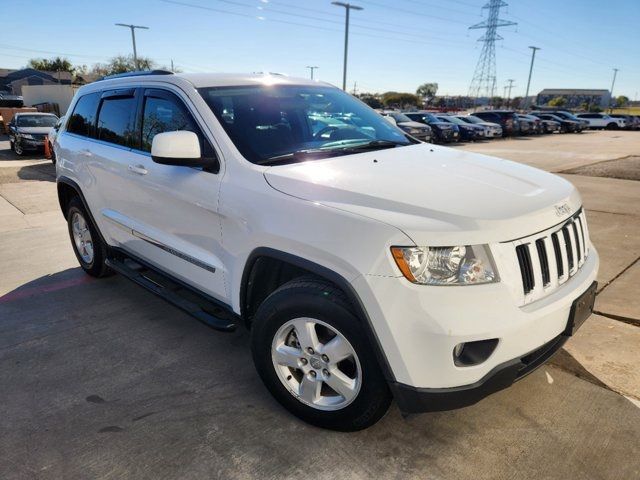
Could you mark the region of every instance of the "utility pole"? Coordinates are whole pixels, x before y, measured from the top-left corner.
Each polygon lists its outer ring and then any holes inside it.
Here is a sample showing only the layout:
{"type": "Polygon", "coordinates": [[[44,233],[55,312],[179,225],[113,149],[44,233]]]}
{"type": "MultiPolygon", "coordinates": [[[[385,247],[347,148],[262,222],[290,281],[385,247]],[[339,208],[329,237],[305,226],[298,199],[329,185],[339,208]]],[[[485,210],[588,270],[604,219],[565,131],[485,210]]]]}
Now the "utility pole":
{"type": "Polygon", "coordinates": [[[350,10],[363,10],[363,8],[352,4],[339,1],[333,1],[332,4],[337,6],[344,7],[346,12],[345,23],[345,36],[344,51],[343,74],[343,80],[342,89],[346,92],[347,67],[348,49],[349,24],[350,14],[350,10]]]}
{"type": "Polygon", "coordinates": [[[528,48],[532,49],[532,57],[531,61],[529,74],[526,91],[524,103],[524,106],[527,107],[528,105],[528,101],[530,84],[531,80],[533,67],[536,53],[537,50],[540,50],[540,47],[530,46],[528,48]]]}
{"type": "Polygon", "coordinates": [[[149,29],[149,27],[129,24],[116,23],[115,25],[130,28],[131,32],[133,48],[133,52],[134,62],[136,70],[139,70],[139,65],[137,55],[135,35],[135,29],[149,29]]]}
{"type": "Polygon", "coordinates": [[[507,106],[511,105],[510,104],[511,93],[513,86],[514,79],[508,79],[509,85],[505,88],[508,88],[507,101],[507,106]]]}
{"type": "Polygon", "coordinates": [[[174,72],[174,62],[172,58],[171,61],[171,71],[174,72]]]}
{"type": "Polygon", "coordinates": [[[610,113],[614,112],[613,111],[613,105],[615,101],[615,99],[613,95],[613,91],[616,79],[617,73],[620,70],[617,68],[613,68],[614,73],[610,91],[611,98],[610,105],[610,113]]]}
{"type": "Polygon", "coordinates": [[[357,81],[354,81],[353,91],[353,95],[356,96],[357,94],[357,81]]]}
{"type": "Polygon", "coordinates": [[[310,70],[310,77],[313,81],[314,77],[314,70],[320,68],[317,66],[306,66],[306,68],[310,70]]]}

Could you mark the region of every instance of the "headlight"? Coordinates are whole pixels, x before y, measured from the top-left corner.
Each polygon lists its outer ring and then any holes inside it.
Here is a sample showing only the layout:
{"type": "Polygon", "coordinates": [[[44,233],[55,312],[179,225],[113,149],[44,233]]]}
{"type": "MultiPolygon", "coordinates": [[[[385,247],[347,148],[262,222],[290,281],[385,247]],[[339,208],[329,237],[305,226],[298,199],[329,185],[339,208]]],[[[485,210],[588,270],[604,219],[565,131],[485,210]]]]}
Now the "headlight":
{"type": "Polygon", "coordinates": [[[499,277],[487,245],[475,245],[473,246],[434,247],[392,247],[391,250],[396,263],[405,277],[413,283],[427,285],[457,285],[491,283],[499,281],[499,277]]]}
{"type": "Polygon", "coordinates": [[[420,134],[425,132],[426,131],[422,129],[412,128],[410,129],[409,129],[408,133],[413,134],[420,134]]]}
{"type": "Polygon", "coordinates": [[[34,138],[33,135],[32,135],[28,133],[19,133],[18,135],[23,138],[28,139],[32,139],[34,138]]]}

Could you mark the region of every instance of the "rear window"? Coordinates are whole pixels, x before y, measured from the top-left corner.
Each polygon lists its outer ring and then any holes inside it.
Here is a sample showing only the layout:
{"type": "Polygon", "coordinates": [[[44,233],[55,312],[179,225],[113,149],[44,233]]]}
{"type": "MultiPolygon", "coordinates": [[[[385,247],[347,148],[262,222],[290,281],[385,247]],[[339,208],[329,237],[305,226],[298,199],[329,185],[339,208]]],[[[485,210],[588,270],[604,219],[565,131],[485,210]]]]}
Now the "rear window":
{"type": "Polygon", "coordinates": [[[97,138],[104,141],[128,147],[132,146],[133,123],[136,104],[136,98],[132,97],[117,97],[104,99],[99,113],[97,125],[97,138]]]}
{"type": "Polygon", "coordinates": [[[73,112],[69,119],[67,127],[68,132],[88,137],[95,137],[95,122],[97,109],[100,98],[100,93],[96,92],[80,97],[76,104],[73,112]]]}

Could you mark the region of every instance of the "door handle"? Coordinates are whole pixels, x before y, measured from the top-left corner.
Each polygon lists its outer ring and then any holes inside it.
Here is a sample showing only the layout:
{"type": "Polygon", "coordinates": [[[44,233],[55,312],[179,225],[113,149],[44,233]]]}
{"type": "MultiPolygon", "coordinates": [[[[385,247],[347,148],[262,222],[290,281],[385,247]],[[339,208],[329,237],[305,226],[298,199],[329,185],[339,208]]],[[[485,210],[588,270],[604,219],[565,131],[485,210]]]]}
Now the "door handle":
{"type": "Polygon", "coordinates": [[[92,153],[91,150],[87,149],[81,149],[79,153],[84,156],[88,157],[92,157],[92,153]]]}
{"type": "Polygon", "coordinates": [[[143,165],[130,165],[129,164],[128,169],[131,173],[134,173],[140,175],[146,175],[148,172],[146,168],[145,169],[143,165]]]}

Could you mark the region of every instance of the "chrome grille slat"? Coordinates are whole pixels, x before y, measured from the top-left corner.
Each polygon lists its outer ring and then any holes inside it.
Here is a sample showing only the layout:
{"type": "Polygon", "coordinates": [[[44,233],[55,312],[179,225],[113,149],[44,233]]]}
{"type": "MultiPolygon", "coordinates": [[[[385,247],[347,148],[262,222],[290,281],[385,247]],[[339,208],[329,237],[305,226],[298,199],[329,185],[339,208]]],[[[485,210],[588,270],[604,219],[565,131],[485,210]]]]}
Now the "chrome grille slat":
{"type": "Polygon", "coordinates": [[[563,224],[551,230],[514,242],[516,256],[521,274],[522,282],[523,304],[529,303],[543,297],[566,282],[571,277],[584,265],[589,253],[588,249],[589,239],[585,214],[582,210],[563,224]]]}

